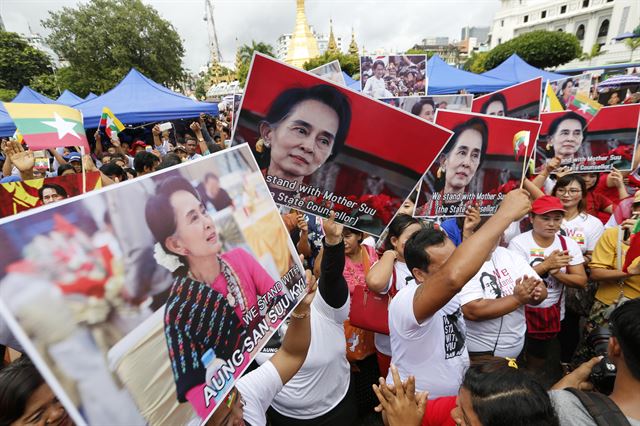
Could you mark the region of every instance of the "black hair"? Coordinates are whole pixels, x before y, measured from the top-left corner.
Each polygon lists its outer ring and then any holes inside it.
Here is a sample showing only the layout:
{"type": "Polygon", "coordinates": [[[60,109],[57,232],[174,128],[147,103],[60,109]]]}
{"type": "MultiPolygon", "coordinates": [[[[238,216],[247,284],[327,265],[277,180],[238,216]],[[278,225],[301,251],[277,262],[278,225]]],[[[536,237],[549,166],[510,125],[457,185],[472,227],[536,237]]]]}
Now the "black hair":
{"type": "Polygon", "coordinates": [[[414,104],[411,110],[411,114],[418,116],[419,116],[422,111],[423,106],[426,105],[431,105],[435,113],[436,108],[435,104],[432,99],[422,99],[420,100],[414,104]]]}
{"type": "Polygon", "coordinates": [[[109,162],[113,162],[117,160],[121,160],[127,164],[128,164],[128,160],[125,155],[119,152],[117,152],[111,155],[111,161],[109,162]]]}
{"type": "Polygon", "coordinates": [[[121,182],[127,180],[127,175],[123,168],[118,165],[112,161],[112,162],[102,165],[99,170],[105,175],[109,177],[113,176],[118,177],[121,182]]]}
{"type": "Polygon", "coordinates": [[[375,62],[374,60],[372,67],[371,67],[375,72],[376,67],[379,65],[380,65],[384,68],[386,68],[384,62],[381,60],[376,60],[375,62]]]}
{"type": "MultiPolygon", "coordinates": [[[[600,173],[584,173],[587,174],[591,174],[595,175],[595,182],[593,186],[591,188],[587,188],[588,193],[589,192],[593,191],[597,188],[599,181],[600,177],[600,173]]],[[[586,186],[586,181],[585,184],[586,186]]]]}
{"type": "Polygon", "coordinates": [[[31,361],[27,357],[23,356],[22,357],[3,368],[0,372],[0,425],[9,425],[15,422],[24,415],[27,403],[29,399],[33,394],[45,381],[31,361]]]}
{"type": "Polygon", "coordinates": [[[561,86],[561,90],[564,90],[570,82],[573,85],[571,86],[575,86],[575,85],[574,81],[570,78],[563,82],[561,86]]]}
{"type": "Polygon", "coordinates": [[[160,162],[159,158],[155,155],[149,152],[145,151],[139,151],[134,158],[134,167],[138,174],[145,172],[145,168],[152,169],[160,162]]]}
{"type": "Polygon", "coordinates": [[[58,166],[57,173],[56,171],[57,176],[62,176],[62,175],[65,171],[70,170],[74,172],[72,173],[76,173],[75,170],[75,169],[71,164],[67,163],[66,164],[62,164],[58,166]]]}
{"type": "Polygon", "coordinates": [[[586,184],[582,177],[576,174],[570,174],[561,177],[557,179],[552,191],[551,196],[557,197],[556,193],[558,189],[563,188],[574,182],[578,183],[582,192],[581,193],[582,195],[577,207],[580,214],[586,210],[586,203],[587,191],[586,184]]]}
{"type": "MultiPolygon", "coordinates": [[[[462,133],[470,129],[478,131],[481,135],[481,141],[482,139],[480,158],[478,166],[478,170],[482,166],[488,146],[488,127],[485,121],[479,117],[474,117],[457,126],[453,130],[453,135],[443,150],[443,155],[446,156],[452,151],[462,133]]],[[[435,183],[435,191],[438,192],[444,189],[446,177],[444,172],[441,176],[435,183]]]]}
{"type": "Polygon", "coordinates": [[[640,380],[640,299],[636,298],[628,301],[615,309],[612,313],[609,320],[612,335],[618,340],[626,366],[635,380],[640,380]]]}
{"type": "Polygon", "coordinates": [[[404,253],[405,262],[410,272],[415,268],[427,272],[430,264],[431,260],[426,251],[428,247],[444,244],[448,236],[442,230],[433,228],[424,228],[414,234],[405,242],[404,253]]]}
{"type": "Polygon", "coordinates": [[[43,198],[43,193],[45,189],[54,189],[55,192],[59,195],[65,198],[68,198],[68,194],[66,190],[61,186],[57,184],[49,183],[44,183],[43,186],[38,189],[38,195],[41,201],[43,198]]]}
{"type": "MultiPolygon", "coordinates": [[[[154,238],[168,254],[177,254],[170,251],[165,244],[166,239],[174,234],[177,228],[177,220],[170,199],[173,194],[179,191],[187,191],[202,203],[201,198],[197,191],[188,180],[180,176],[171,176],[162,181],[157,183],[155,194],[147,200],[145,208],[145,219],[148,227],[154,238]]],[[[184,266],[177,269],[173,274],[177,276],[181,276],[185,275],[188,267],[184,266]]],[[[178,255],[183,265],[186,265],[186,261],[183,256],[178,255]]]]}
{"type": "MultiPolygon", "coordinates": [[[[553,120],[550,125],[547,132],[547,137],[550,141],[550,139],[557,131],[561,123],[567,120],[575,120],[579,121],[582,130],[583,142],[586,137],[587,133],[586,128],[587,123],[585,118],[573,111],[568,111],[553,120]]],[[[549,142],[546,154],[547,158],[552,158],[556,155],[553,146],[549,142]]]]}
{"type": "MultiPolygon", "coordinates": [[[[303,101],[314,100],[322,103],[333,109],[337,114],[339,121],[338,129],[336,133],[330,158],[332,158],[340,151],[346,140],[351,122],[352,113],[349,98],[338,89],[328,84],[321,84],[304,88],[298,87],[286,89],[278,95],[272,103],[265,117],[266,124],[274,125],[282,120],[289,115],[293,108],[303,101]]],[[[264,150],[268,153],[269,149],[264,150]]]]}
{"type": "Polygon", "coordinates": [[[344,227],[342,233],[344,235],[353,234],[358,236],[358,244],[361,244],[364,239],[364,232],[355,229],[344,227]]]}
{"type": "Polygon", "coordinates": [[[506,115],[508,110],[507,107],[507,103],[506,98],[503,94],[498,92],[493,94],[489,98],[482,106],[480,111],[482,114],[486,114],[489,105],[494,102],[500,102],[502,103],[505,115],[506,115]]]}
{"type": "Polygon", "coordinates": [[[133,177],[137,177],[138,175],[137,171],[134,169],[129,167],[125,167],[124,170],[127,174],[131,174],[133,177]]]}
{"type": "Polygon", "coordinates": [[[482,425],[487,426],[559,426],[560,423],[548,393],[539,383],[522,370],[508,366],[505,361],[501,360],[472,366],[467,369],[463,380],[462,387],[469,391],[474,412],[482,425]]]}
{"type": "Polygon", "coordinates": [[[410,201],[414,204],[416,204],[417,200],[418,193],[418,189],[416,187],[415,191],[414,189],[410,195],[409,194],[408,200],[410,201]]]}
{"type": "Polygon", "coordinates": [[[399,238],[403,231],[411,225],[416,224],[422,225],[419,219],[417,219],[410,215],[401,213],[396,216],[388,226],[388,231],[387,236],[385,240],[384,245],[385,250],[389,250],[393,249],[393,245],[391,243],[391,237],[399,238]]]}
{"type": "Polygon", "coordinates": [[[157,170],[159,170],[174,166],[182,163],[182,162],[181,158],[174,152],[170,152],[165,155],[160,163],[156,169],[157,170]]]}

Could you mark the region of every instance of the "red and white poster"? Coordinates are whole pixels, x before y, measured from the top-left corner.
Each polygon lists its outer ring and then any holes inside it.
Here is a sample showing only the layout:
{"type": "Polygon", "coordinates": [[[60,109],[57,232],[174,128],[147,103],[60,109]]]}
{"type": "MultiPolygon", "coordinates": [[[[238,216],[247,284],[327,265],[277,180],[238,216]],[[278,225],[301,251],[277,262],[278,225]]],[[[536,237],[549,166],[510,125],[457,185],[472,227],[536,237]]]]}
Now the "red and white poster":
{"type": "Polygon", "coordinates": [[[534,120],[538,120],[541,108],[542,84],[542,76],[534,79],[511,86],[501,90],[478,97],[473,100],[472,111],[478,113],[522,119],[534,120]]]}

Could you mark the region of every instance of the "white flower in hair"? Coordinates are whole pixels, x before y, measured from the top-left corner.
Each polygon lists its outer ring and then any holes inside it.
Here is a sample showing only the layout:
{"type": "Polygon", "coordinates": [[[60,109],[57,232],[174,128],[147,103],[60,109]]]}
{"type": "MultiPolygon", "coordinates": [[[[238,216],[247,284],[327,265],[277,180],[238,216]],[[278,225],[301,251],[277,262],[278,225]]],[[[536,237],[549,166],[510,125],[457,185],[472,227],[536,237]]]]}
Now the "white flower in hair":
{"type": "Polygon", "coordinates": [[[154,252],[153,256],[157,263],[172,272],[176,271],[179,267],[184,266],[177,255],[170,254],[166,252],[159,242],[154,245],[154,252]]]}

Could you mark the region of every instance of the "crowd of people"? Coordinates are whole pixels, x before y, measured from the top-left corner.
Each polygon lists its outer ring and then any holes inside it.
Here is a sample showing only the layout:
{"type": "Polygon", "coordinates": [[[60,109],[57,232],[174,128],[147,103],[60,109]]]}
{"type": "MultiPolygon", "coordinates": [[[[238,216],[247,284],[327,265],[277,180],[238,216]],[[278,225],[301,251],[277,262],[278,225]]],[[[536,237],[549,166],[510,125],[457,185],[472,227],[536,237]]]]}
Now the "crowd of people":
{"type": "MultiPolygon", "coordinates": [[[[640,212],[640,182],[632,172],[569,174],[560,169],[561,157],[548,161],[540,173],[506,195],[493,217],[480,217],[478,205],[467,205],[465,217],[425,220],[413,217],[417,193],[407,198],[380,241],[334,221],[283,208],[282,218],[307,270],[308,293],[281,330],[282,339],[270,342],[209,420],[212,425],[335,425],[368,424],[414,425],[640,425],[640,265],[636,262],[625,262],[640,212]]],[[[36,154],[16,140],[2,140],[2,183],[98,170],[104,186],[115,184],[228,148],[230,136],[231,114],[213,117],[203,114],[195,120],[162,131],[159,125],[128,130],[111,139],[99,130],[94,133],[91,152],[83,155],[74,147],[47,151],[49,169],[36,168],[36,154]]],[[[69,416],[29,359],[24,355],[0,369],[0,425],[45,424],[73,424],[69,416]]],[[[165,227],[167,197],[182,188],[177,180],[157,195],[146,219],[157,241],[166,241],[166,233],[180,235],[188,228],[177,219],[165,227]]],[[[217,175],[206,176],[201,188],[185,191],[181,209],[205,199],[215,205],[230,202],[219,189],[217,175]]],[[[55,203],[69,196],[59,184],[44,184],[38,192],[41,204],[55,203]]],[[[15,341],[0,326],[0,362],[15,341]]],[[[181,400],[190,399],[185,386],[181,400]]]]}

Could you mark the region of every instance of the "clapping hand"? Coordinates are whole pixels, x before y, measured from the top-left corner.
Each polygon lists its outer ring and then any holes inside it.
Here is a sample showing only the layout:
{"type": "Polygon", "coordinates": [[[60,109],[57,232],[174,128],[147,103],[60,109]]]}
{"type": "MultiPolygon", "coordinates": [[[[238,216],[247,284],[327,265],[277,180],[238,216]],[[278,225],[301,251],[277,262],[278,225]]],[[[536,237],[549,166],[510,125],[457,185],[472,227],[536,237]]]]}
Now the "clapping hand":
{"type": "Polygon", "coordinates": [[[380,378],[380,385],[373,385],[373,389],[380,403],[375,411],[384,411],[387,419],[390,426],[416,426],[420,425],[425,411],[428,392],[415,393],[415,377],[410,375],[406,382],[402,382],[396,367],[392,365],[390,368],[394,382],[393,387],[388,386],[384,379],[380,378]]]}

